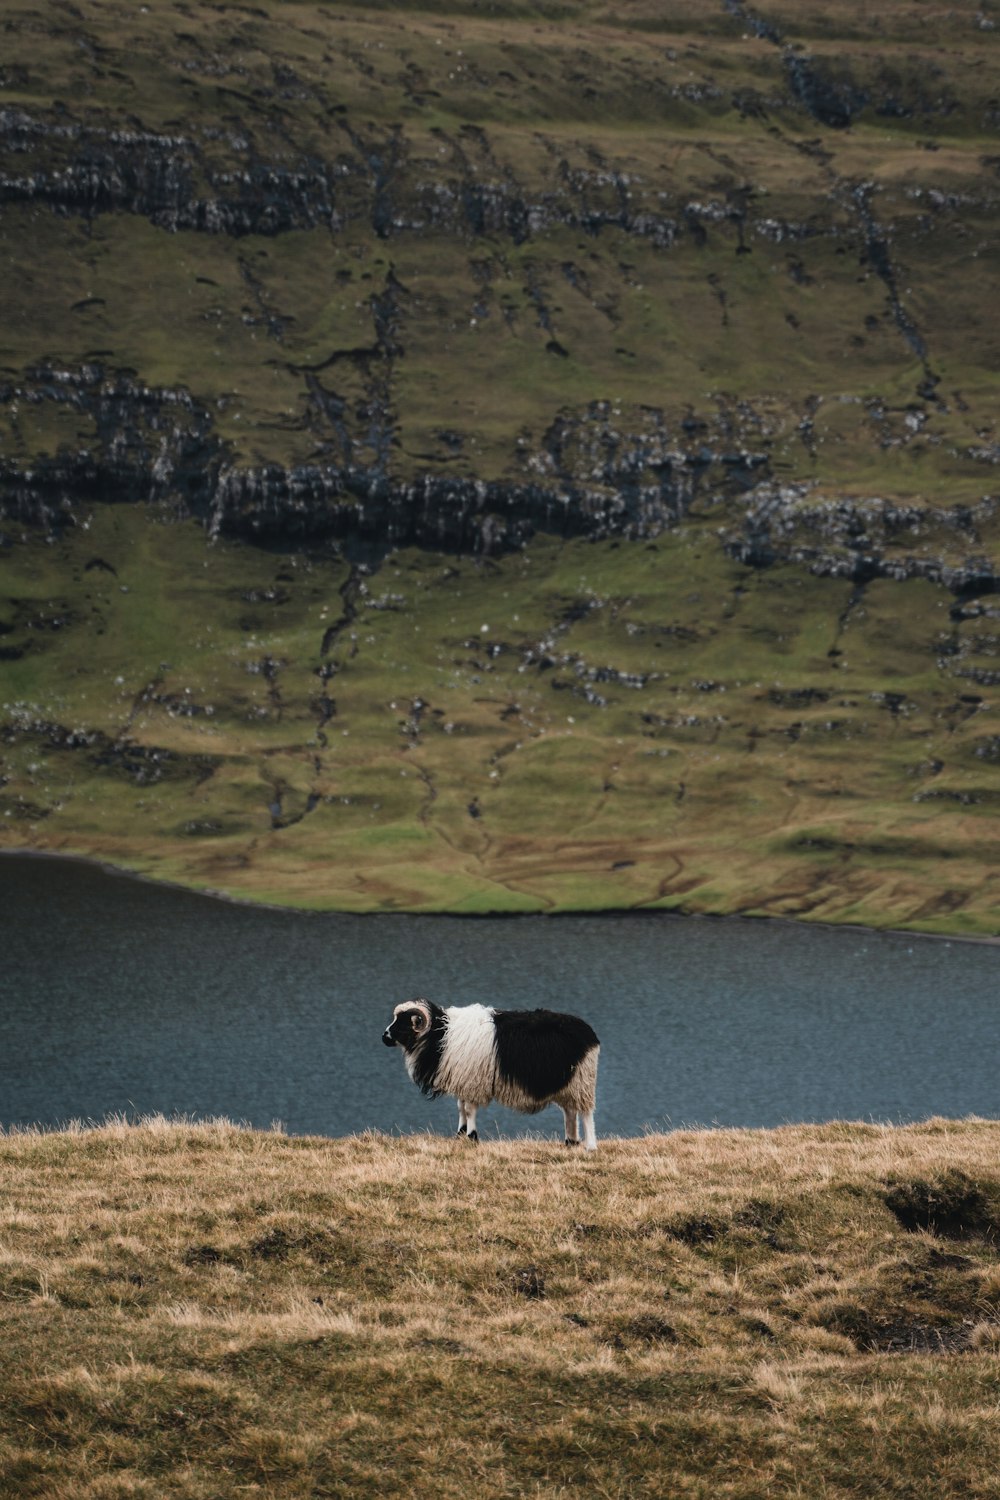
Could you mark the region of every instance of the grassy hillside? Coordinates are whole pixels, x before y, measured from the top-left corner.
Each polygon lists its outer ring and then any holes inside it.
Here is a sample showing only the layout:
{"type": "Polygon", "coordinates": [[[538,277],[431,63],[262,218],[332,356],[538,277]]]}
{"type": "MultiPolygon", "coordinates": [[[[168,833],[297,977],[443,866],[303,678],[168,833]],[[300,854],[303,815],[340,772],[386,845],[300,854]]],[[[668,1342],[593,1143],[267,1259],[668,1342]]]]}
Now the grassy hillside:
{"type": "Polygon", "coordinates": [[[0,1248],[0,1300],[5,1352],[0,1388],[0,1490],[30,1500],[122,1500],[126,1497],[466,1496],[474,1488],[499,1496],[852,1497],[992,1496],[1000,1457],[995,1414],[1000,1372],[998,1123],[934,1121],[904,1129],[842,1124],[764,1132],[717,1131],[602,1142],[597,1157],[585,1160],[541,1138],[480,1146],[423,1136],[329,1141],[160,1122],[0,1140],[0,1180],[7,1210],[0,1248]]]}
{"type": "Polygon", "coordinates": [[[1000,933],[997,896],[998,342],[992,307],[998,252],[999,6],[691,3],[455,4],[63,5],[7,10],[0,78],[0,833],[3,845],[89,853],[145,872],[263,900],[348,909],[499,911],[647,907],[789,915],[979,935],[1000,933]]]}
{"type": "Polygon", "coordinates": [[[156,875],[272,901],[341,909],[556,910],[638,906],[805,916],[973,934],[996,932],[998,719],[989,697],[966,678],[990,622],[973,613],[956,618],[940,586],[880,581],[864,590],[789,566],[760,574],[722,555],[707,522],[643,546],[545,540],[495,562],[400,551],[374,576],[352,571],[339,555],[271,554],[234,542],[206,546],[197,525],[153,520],[132,509],[94,509],[88,530],[20,545],[8,557],[15,612],[7,640],[24,644],[24,654],[4,664],[3,823],[7,845],[83,851],[156,875]]]}

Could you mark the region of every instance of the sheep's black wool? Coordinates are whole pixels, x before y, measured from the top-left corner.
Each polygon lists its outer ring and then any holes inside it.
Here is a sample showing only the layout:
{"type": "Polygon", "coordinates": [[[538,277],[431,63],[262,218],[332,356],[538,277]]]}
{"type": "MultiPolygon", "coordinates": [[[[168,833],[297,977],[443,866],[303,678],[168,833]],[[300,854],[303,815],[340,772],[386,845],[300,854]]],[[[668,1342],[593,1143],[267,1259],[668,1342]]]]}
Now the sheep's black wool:
{"type": "Polygon", "coordinates": [[[413,1080],[427,1097],[436,1098],[446,1091],[436,1083],[445,1042],[447,1026],[445,1012],[438,1006],[431,1004],[429,1008],[431,1013],[430,1025],[424,1033],[422,1043],[413,1055],[412,1074],[413,1080]]]}
{"type": "Polygon", "coordinates": [[[590,1050],[599,1046],[599,1039],[588,1023],[576,1016],[543,1009],[528,1010],[498,1010],[494,1012],[497,1066],[501,1079],[539,1100],[537,1110],[543,1108],[549,1099],[567,1086],[580,1063],[590,1050]]]}

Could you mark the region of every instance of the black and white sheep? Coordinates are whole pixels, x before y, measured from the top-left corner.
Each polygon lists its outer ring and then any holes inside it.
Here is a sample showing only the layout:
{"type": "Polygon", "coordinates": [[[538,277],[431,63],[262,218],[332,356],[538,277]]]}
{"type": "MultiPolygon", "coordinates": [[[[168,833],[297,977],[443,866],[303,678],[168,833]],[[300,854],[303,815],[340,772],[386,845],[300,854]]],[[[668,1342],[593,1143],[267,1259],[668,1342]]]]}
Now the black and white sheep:
{"type": "Polygon", "coordinates": [[[518,1111],[533,1114],[554,1101],[564,1112],[566,1145],[579,1143],[578,1118],[587,1150],[596,1149],[594,1118],[599,1042],[592,1028],[579,1017],[547,1010],[505,1011],[477,1004],[442,1008],[421,997],[397,1005],[381,1039],[387,1046],[400,1045],[410,1077],[430,1098],[449,1093],[458,1100],[460,1133],[477,1142],[476,1111],[495,1100],[518,1111]]]}

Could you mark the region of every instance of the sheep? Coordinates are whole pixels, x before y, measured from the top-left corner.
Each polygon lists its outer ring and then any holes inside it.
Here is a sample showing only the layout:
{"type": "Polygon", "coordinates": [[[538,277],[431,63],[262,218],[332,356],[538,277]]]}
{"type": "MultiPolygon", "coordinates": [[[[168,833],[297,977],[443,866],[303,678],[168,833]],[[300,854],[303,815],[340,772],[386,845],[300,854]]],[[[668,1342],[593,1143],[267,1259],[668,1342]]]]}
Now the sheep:
{"type": "Polygon", "coordinates": [[[409,1075],[429,1098],[448,1093],[457,1099],[459,1115],[458,1134],[478,1143],[477,1110],[495,1100],[530,1115],[554,1101],[564,1112],[566,1146],[579,1145],[578,1118],[587,1151],[596,1149],[594,1118],[599,1042],[592,1028],[577,1016],[546,1010],[499,1010],[479,1004],[443,1008],[422,997],[398,1004],[381,1038],[386,1046],[401,1046],[409,1075]]]}

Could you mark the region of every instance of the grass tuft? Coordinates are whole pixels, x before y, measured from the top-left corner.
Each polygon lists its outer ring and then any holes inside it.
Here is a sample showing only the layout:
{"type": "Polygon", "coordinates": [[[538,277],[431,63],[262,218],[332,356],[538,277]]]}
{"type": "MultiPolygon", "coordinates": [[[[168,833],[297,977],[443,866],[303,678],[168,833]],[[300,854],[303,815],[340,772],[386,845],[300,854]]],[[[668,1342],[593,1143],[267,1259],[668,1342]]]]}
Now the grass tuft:
{"type": "Polygon", "coordinates": [[[895,1183],[886,1192],[886,1204],[905,1228],[914,1231],[924,1230],[952,1239],[986,1238],[995,1239],[1000,1231],[1000,1184],[994,1180],[974,1181],[956,1167],[934,1181],[919,1180],[895,1183]]]}

